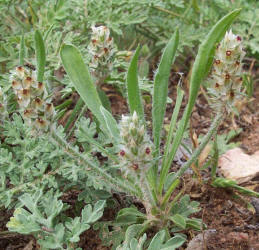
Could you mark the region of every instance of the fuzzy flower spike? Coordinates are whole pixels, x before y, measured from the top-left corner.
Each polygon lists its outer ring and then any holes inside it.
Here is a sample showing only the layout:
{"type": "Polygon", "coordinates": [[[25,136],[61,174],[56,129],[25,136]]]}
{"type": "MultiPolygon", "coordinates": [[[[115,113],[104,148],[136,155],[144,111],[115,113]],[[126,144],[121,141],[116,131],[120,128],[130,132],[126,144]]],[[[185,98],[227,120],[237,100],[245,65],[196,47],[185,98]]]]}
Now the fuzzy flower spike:
{"type": "Polygon", "coordinates": [[[120,123],[120,133],[122,140],[120,147],[119,155],[121,159],[121,169],[125,176],[131,173],[134,176],[140,174],[145,174],[148,169],[152,166],[152,155],[153,145],[151,141],[149,136],[145,130],[144,125],[139,118],[135,111],[132,116],[122,116],[122,119],[120,123]]]}
{"type": "Polygon", "coordinates": [[[217,47],[215,54],[214,62],[211,74],[210,86],[208,90],[211,97],[212,103],[213,108],[217,108],[219,104],[222,107],[222,103],[226,108],[226,112],[230,113],[235,105],[235,102],[243,96],[242,81],[242,61],[245,55],[242,45],[242,39],[239,35],[234,35],[231,30],[227,32],[224,38],[217,47]]]}
{"type": "Polygon", "coordinates": [[[91,41],[88,47],[89,55],[90,53],[91,57],[90,67],[93,75],[98,78],[104,77],[107,73],[111,71],[113,58],[115,54],[115,49],[112,37],[110,37],[110,30],[105,26],[100,26],[98,27],[92,26],[92,32],[91,41]]]}
{"type": "Polygon", "coordinates": [[[16,96],[19,107],[19,111],[23,118],[25,122],[35,130],[37,131],[44,130],[44,131],[48,130],[50,122],[53,120],[55,111],[54,112],[54,107],[50,100],[47,97],[47,93],[43,82],[37,82],[35,72],[27,69],[19,65],[12,73],[11,78],[11,82],[13,90],[16,96]]]}

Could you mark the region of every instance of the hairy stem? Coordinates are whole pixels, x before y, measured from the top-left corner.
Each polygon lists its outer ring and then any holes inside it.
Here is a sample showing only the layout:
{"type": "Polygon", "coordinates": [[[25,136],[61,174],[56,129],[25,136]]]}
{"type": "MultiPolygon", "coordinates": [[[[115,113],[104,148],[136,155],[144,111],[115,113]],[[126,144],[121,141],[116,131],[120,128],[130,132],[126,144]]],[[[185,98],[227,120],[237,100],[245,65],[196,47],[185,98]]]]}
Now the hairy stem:
{"type": "Polygon", "coordinates": [[[149,186],[148,182],[146,178],[145,173],[141,173],[140,180],[140,184],[143,194],[143,203],[146,209],[146,213],[149,214],[151,214],[152,205],[155,205],[155,203],[150,189],[149,186]]]}
{"type": "Polygon", "coordinates": [[[216,131],[222,119],[223,115],[223,114],[220,108],[213,122],[210,127],[210,128],[208,132],[203,138],[199,146],[193,153],[191,157],[178,171],[174,176],[172,180],[172,182],[174,181],[184,173],[197,159],[209,141],[216,131]]]}
{"type": "Polygon", "coordinates": [[[132,195],[135,195],[140,198],[143,196],[141,194],[137,192],[135,188],[131,187],[130,183],[113,178],[112,176],[89,160],[84,155],[79,152],[56,133],[56,129],[52,126],[51,131],[52,139],[58,143],[58,144],[66,150],[63,151],[73,158],[75,158],[76,157],[78,161],[82,161],[81,162],[89,167],[105,179],[108,184],[112,184],[115,187],[120,189],[120,190],[132,195]]]}

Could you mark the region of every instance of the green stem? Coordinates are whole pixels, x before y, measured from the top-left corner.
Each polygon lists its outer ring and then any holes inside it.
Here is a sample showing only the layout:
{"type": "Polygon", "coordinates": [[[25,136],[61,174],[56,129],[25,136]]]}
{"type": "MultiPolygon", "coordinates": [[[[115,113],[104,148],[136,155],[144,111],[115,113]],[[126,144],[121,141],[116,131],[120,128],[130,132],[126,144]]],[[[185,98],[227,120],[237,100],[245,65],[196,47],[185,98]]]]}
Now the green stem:
{"type": "Polygon", "coordinates": [[[70,99],[69,99],[65,101],[61,104],[55,107],[56,110],[60,110],[67,107],[72,104],[72,100],[70,99]]]}
{"type": "Polygon", "coordinates": [[[76,118],[76,117],[84,105],[84,102],[82,98],[80,97],[76,104],[76,105],[66,124],[64,127],[65,132],[67,132],[70,126],[76,118]]]}
{"type": "MultiPolygon", "coordinates": [[[[117,164],[119,164],[118,158],[116,157],[107,150],[94,139],[89,137],[87,134],[84,134],[85,138],[86,138],[87,142],[97,147],[99,151],[108,157],[117,164]]],[[[69,139],[69,136],[68,137],[69,139]]]]}
{"type": "Polygon", "coordinates": [[[82,109],[81,110],[81,111],[75,121],[74,124],[70,130],[68,134],[67,138],[70,138],[72,135],[76,127],[75,125],[80,119],[87,110],[87,106],[85,104],[82,109]]]}
{"type": "Polygon", "coordinates": [[[169,10],[163,8],[158,6],[152,6],[153,8],[165,13],[169,14],[176,17],[181,17],[179,18],[183,17],[179,14],[169,10]]]}
{"type": "Polygon", "coordinates": [[[218,164],[219,152],[217,142],[217,136],[215,136],[215,139],[213,147],[214,151],[214,155],[213,156],[211,166],[212,164],[211,172],[211,176],[212,180],[215,180],[216,176],[216,171],[218,164]]]}
{"type": "Polygon", "coordinates": [[[24,32],[23,32],[21,37],[20,40],[21,38],[20,43],[19,58],[19,65],[22,66],[24,65],[25,49],[24,34],[24,32]]]}
{"type": "Polygon", "coordinates": [[[162,169],[164,168],[164,164],[167,162],[167,158],[169,153],[170,146],[172,141],[173,135],[174,132],[177,119],[181,105],[184,93],[184,92],[178,85],[177,92],[177,97],[176,102],[173,113],[170,124],[169,132],[168,135],[165,148],[165,151],[162,164],[162,169]]]}
{"type": "Polygon", "coordinates": [[[220,123],[223,116],[223,114],[221,110],[217,113],[217,114],[208,132],[203,138],[199,146],[193,153],[191,157],[179,170],[173,177],[172,181],[175,181],[178,177],[182,176],[185,171],[195,162],[207,144],[216,131],[220,123]]]}
{"type": "Polygon", "coordinates": [[[61,137],[56,133],[55,127],[51,127],[51,133],[52,137],[50,137],[53,141],[58,143],[61,147],[64,147],[64,152],[66,153],[73,158],[77,157],[77,161],[79,160],[83,163],[89,167],[105,179],[107,183],[111,184],[115,187],[120,189],[120,190],[132,195],[136,195],[137,197],[142,198],[142,195],[137,192],[135,187],[131,187],[129,183],[124,180],[125,181],[122,181],[118,179],[117,180],[114,178],[100,167],[97,166],[74,148],[61,137]]]}
{"type": "Polygon", "coordinates": [[[162,209],[164,208],[170,197],[172,193],[175,189],[180,183],[180,181],[181,180],[177,179],[174,181],[173,182],[170,187],[167,191],[165,195],[161,204],[162,209]]]}
{"type": "Polygon", "coordinates": [[[147,180],[146,175],[145,173],[141,173],[140,180],[140,184],[142,191],[144,200],[143,203],[145,206],[147,214],[151,214],[151,211],[152,205],[155,205],[155,202],[153,198],[152,193],[149,187],[148,181],[147,180]]]}

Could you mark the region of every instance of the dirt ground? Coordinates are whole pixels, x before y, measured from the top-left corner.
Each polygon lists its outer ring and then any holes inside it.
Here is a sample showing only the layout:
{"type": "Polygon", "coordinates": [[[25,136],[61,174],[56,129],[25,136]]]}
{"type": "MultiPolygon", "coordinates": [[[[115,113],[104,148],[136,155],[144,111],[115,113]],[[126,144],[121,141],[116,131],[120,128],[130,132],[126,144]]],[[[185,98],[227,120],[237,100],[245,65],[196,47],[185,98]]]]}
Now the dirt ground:
{"type": "MultiPolygon", "coordinates": [[[[207,237],[203,237],[203,249],[212,250],[259,250],[259,215],[253,210],[247,208],[250,197],[238,196],[229,190],[214,188],[207,184],[199,185],[196,180],[187,175],[183,177],[183,181],[186,185],[186,189],[193,200],[199,201],[202,209],[196,216],[203,219],[203,221],[207,226],[206,230],[210,229],[214,232],[207,237]]],[[[250,103],[246,103],[243,107],[239,117],[237,117],[233,120],[227,120],[220,128],[219,133],[225,133],[232,129],[239,128],[243,129],[242,133],[234,140],[241,142],[241,148],[247,153],[252,154],[259,149],[259,87],[257,84],[254,91],[253,99],[250,103]]],[[[0,214],[0,250],[7,250],[22,249],[26,250],[39,249],[34,239],[30,236],[22,236],[17,234],[7,233],[1,233],[1,231],[6,231],[5,225],[11,215],[10,211],[2,211],[0,214]]],[[[199,97],[192,115],[192,127],[197,134],[206,133],[211,121],[211,111],[202,94],[199,97]]],[[[96,231],[89,230],[81,235],[80,247],[86,250],[108,250],[109,248],[103,247],[96,231]]],[[[112,110],[115,115],[119,115],[128,111],[126,102],[111,86],[103,86],[110,99],[112,106],[112,110]]],[[[169,88],[170,97],[175,101],[175,88],[177,80],[174,73],[171,79],[172,83],[169,88]]],[[[187,233],[189,241],[202,232],[189,231],[187,233]]],[[[151,104],[146,104],[147,117],[149,116],[151,108],[151,104]]],[[[105,218],[111,220],[115,213],[106,213],[105,218]]],[[[167,108],[168,118],[172,110],[173,104],[167,108]]],[[[259,180],[254,180],[257,185],[255,191],[259,192],[259,180]]],[[[182,105],[183,110],[187,100],[182,105]]],[[[188,244],[179,249],[185,249],[188,244]]],[[[205,231],[201,233],[204,235],[205,231]]]]}

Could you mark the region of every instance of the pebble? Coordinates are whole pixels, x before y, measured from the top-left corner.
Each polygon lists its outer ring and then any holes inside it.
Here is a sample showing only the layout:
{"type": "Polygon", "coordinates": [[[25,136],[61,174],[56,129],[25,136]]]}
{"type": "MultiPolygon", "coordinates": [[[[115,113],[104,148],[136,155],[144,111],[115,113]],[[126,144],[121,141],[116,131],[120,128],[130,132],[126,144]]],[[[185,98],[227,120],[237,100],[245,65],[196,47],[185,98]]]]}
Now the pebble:
{"type": "Polygon", "coordinates": [[[203,246],[204,241],[207,241],[209,237],[217,232],[216,229],[208,229],[210,230],[205,230],[204,232],[199,234],[192,239],[189,243],[186,249],[184,250],[203,250],[204,248],[204,244],[203,246]]]}

